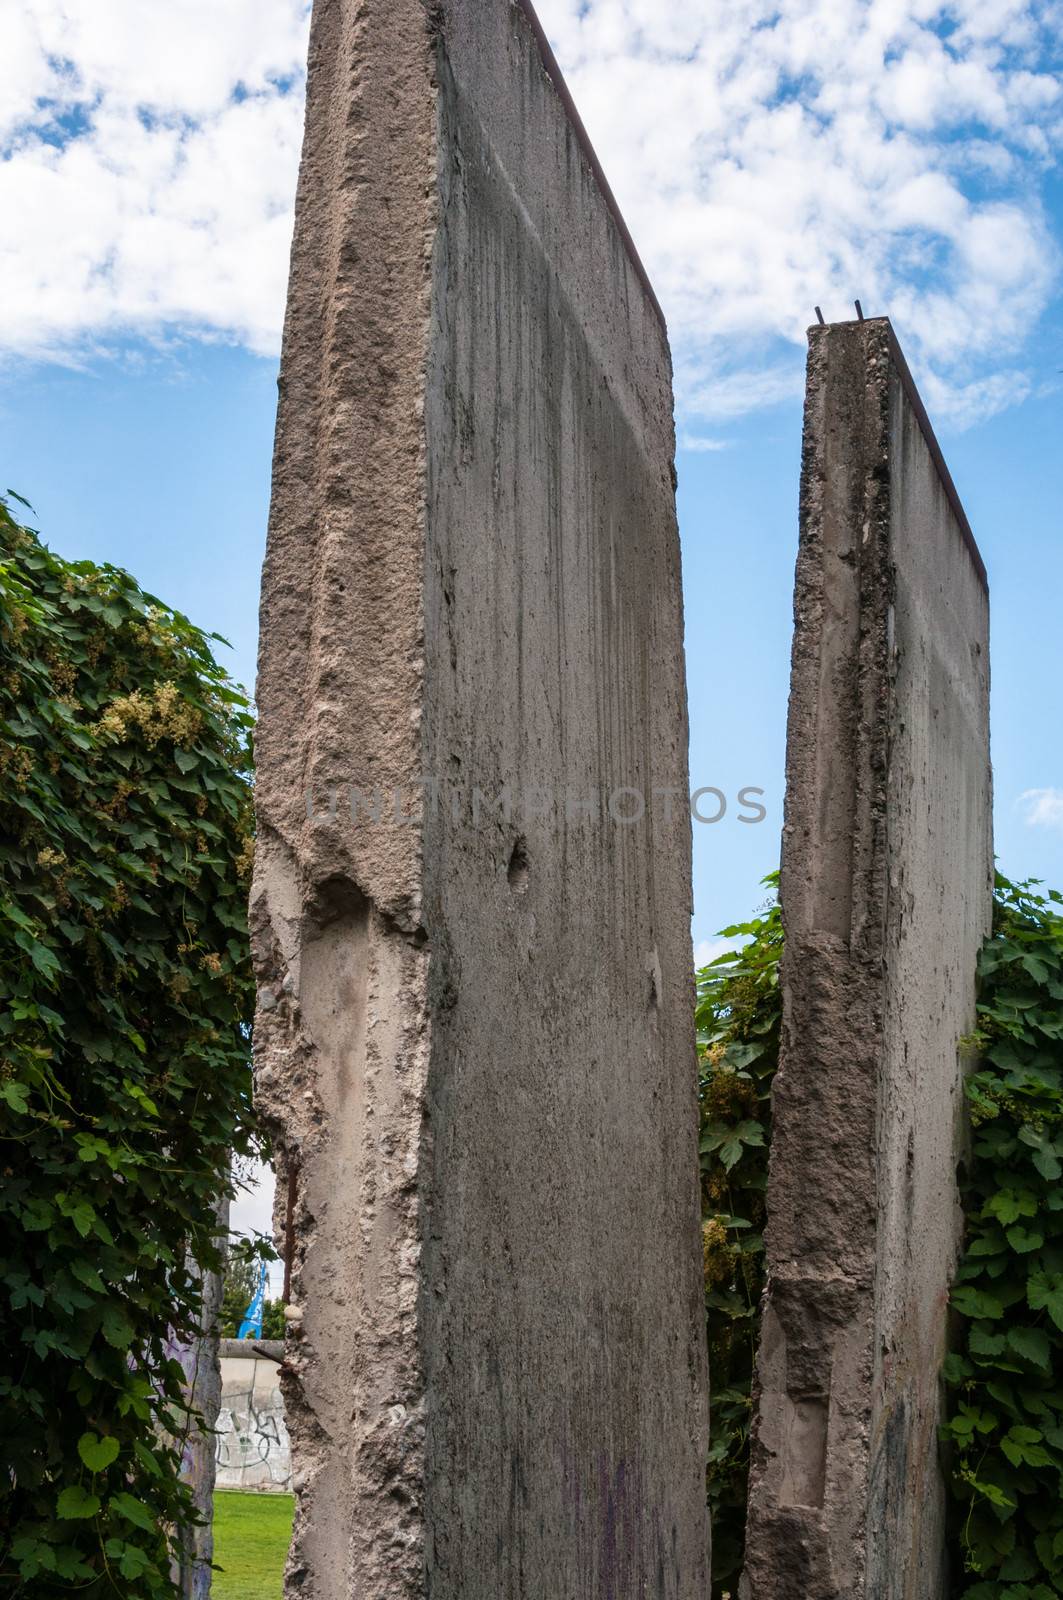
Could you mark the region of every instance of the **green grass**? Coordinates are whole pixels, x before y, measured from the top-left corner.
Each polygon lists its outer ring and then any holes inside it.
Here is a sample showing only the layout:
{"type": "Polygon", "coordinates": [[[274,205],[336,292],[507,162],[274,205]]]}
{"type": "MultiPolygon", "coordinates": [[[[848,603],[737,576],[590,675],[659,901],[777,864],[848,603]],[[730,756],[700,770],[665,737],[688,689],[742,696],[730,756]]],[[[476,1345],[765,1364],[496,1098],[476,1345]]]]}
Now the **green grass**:
{"type": "Polygon", "coordinates": [[[282,1574],[292,1529],[293,1495],[247,1493],[234,1491],[218,1491],[214,1501],[214,1562],[226,1570],[214,1572],[211,1600],[282,1600],[282,1574]]]}

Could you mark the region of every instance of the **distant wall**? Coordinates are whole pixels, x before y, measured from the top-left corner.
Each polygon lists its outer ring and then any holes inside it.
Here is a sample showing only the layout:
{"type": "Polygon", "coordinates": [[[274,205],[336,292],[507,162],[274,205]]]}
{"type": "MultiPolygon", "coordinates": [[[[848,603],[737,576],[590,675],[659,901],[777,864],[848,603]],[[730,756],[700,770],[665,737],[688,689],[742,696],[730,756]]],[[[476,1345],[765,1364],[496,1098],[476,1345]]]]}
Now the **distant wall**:
{"type": "MultiPolygon", "coordinates": [[[[219,1340],[216,1332],[223,1294],[223,1277],[217,1270],[201,1274],[202,1294],[198,1335],[186,1344],[173,1343],[169,1353],[180,1362],[185,1375],[187,1401],[192,1411],[203,1420],[204,1427],[191,1427],[185,1437],[181,1475],[190,1488],[195,1507],[204,1520],[182,1529],[179,1538],[180,1557],[178,1577],[181,1600],[209,1600],[213,1553],[213,1530],[211,1512],[215,1482],[215,1459],[213,1434],[220,1404],[219,1340]]],[[[229,1200],[223,1196],[216,1211],[222,1239],[228,1234],[229,1200]]],[[[199,1275],[197,1266],[190,1262],[190,1269],[199,1275]]]]}
{"type": "MultiPolygon", "coordinates": [[[[250,1354],[251,1341],[245,1341],[250,1353],[221,1356],[221,1407],[218,1418],[216,1444],[216,1488],[268,1492],[291,1492],[292,1482],[290,1447],[279,1380],[278,1361],[250,1354]]],[[[224,1345],[230,1349],[238,1341],[226,1340],[224,1345]]]]}
{"type": "Polygon", "coordinates": [[[813,328],[810,335],[781,886],[786,938],[782,1050],[776,1083],[766,1242],[769,1276],[759,1356],[744,1594],[758,1600],[939,1600],[944,1593],[944,1499],[936,1440],[948,1289],[961,1230],[955,1171],[964,1146],[959,1040],[975,1026],[975,959],[990,922],[992,873],[988,605],[984,569],[934,436],[886,319],[813,328]]]}

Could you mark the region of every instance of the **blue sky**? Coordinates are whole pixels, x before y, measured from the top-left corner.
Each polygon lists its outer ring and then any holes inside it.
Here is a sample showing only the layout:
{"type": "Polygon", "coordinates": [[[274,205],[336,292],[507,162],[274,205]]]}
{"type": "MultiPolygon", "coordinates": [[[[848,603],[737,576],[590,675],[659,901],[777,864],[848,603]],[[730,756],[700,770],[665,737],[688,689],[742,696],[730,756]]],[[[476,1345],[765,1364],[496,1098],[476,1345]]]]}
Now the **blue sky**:
{"type": "MultiPolygon", "coordinates": [[[[697,944],[759,901],[758,879],[777,862],[796,524],[803,330],[818,302],[830,317],[849,315],[852,299],[895,317],[991,573],[997,850],[1004,870],[1063,883],[1063,758],[1060,741],[1063,454],[1059,447],[1063,358],[1060,7],[999,0],[781,0],[692,0],[673,15],[654,0],[544,0],[540,11],[667,310],[675,354],[693,780],[731,796],[730,813],[713,827],[694,825],[697,944]],[[759,827],[740,824],[734,799],[745,784],[763,787],[769,816],[759,827]]],[[[34,502],[45,537],[64,554],[122,563],[148,588],[232,640],[231,671],[253,679],[258,581],[268,499],[277,351],[298,140],[306,9],[301,0],[177,0],[147,24],[135,0],[15,0],[0,21],[0,57],[11,63],[0,120],[0,205],[9,224],[0,247],[0,477],[34,502]]]]}

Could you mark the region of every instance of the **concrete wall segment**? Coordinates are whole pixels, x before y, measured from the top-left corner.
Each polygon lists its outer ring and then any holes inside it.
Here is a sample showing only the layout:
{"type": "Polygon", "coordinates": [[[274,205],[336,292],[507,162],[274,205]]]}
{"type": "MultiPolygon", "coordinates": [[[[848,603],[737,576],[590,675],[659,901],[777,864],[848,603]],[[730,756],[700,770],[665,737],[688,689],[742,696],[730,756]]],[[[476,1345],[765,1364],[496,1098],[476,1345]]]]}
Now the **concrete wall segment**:
{"type": "Polygon", "coordinates": [[[550,1594],[701,1600],[708,1579],[703,1485],[706,1393],[697,1218],[685,701],[669,352],[658,310],[522,8],[494,0],[422,8],[412,0],[317,0],[312,27],[307,121],[282,368],[259,678],[259,837],[251,918],[258,975],[257,1092],[276,1129],[281,1175],[298,1170],[292,1320],[283,1376],[298,1505],[288,1593],[477,1600],[550,1594]],[[350,816],[349,792],[409,795],[428,779],[471,795],[546,793],[553,805],[479,820],[430,803],[350,816]],[[620,786],[681,796],[629,828],[564,803],[620,786]]]}
{"type": "Polygon", "coordinates": [[[888,321],[876,319],[810,330],[781,889],[785,929],[783,1044],[775,1094],[767,1240],[769,1279],[759,1360],[745,1593],[768,1600],[935,1600],[943,1593],[943,1496],[935,1446],[947,1292],[961,1232],[955,1172],[962,1149],[960,1038],[973,1027],[975,956],[989,926],[992,868],[988,719],[988,602],[982,562],[888,321]]]}

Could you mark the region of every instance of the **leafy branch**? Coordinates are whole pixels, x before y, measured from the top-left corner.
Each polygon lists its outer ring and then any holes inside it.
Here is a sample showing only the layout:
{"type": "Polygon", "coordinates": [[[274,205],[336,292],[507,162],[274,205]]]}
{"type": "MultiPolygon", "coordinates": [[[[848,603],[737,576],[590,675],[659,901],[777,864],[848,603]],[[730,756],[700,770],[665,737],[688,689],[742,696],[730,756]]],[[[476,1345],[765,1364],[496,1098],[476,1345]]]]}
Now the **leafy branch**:
{"type": "Polygon", "coordinates": [[[710,1365],[710,1448],[706,1481],[713,1525],[713,1597],[717,1600],[733,1586],[741,1568],[744,1546],[752,1383],[763,1281],[763,1234],[771,1117],[771,1087],[778,1060],[781,1007],[778,973],[783,938],[780,908],[774,898],[779,876],[775,872],[763,881],[773,899],[758,918],[724,929],[721,936],[743,943],[698,971],[696,1021],[700,1066],[699,1082],[703,1252],[710,1365]]]}
{"type": "Polygon", "coordinates": [[[0,1349],[0,1585],[27,1600],[53,1600],[61,1594],[151,1600],[174,1596],[171,1562],[179,1532],[195,1515],[180,1473],[180,1439],[189,1424],[177,1347],[197,1326],[200,1270],[217,1264],[215,1205],[229,1183],[230,1154],[254,1154],[259,1142],[250,1096],[249,1029],[252,995],[245,906],[251,855],[250,712],[246,700],[214,659],[209,638],[114,567],[59,559],[0,497],[0,1136],[0,1349]]]}
{"type": "Polygon", "coordinates": [[[1063,1593],[1063,1267],[1063,963],[1063,894],[997,877],[993,935],[979,957],[978,1033],[965,1042],[974,1059],[966,1086],[972,1121],[972,1147],[962,1189],[967,1226],[965,1250],[951,1298],[957,1333],[945,1365],[949,1416],[943,1429],[955,1506],[953,1524],[957,1593],[965,1600],[1054,1600],[1063,1593]]]}

